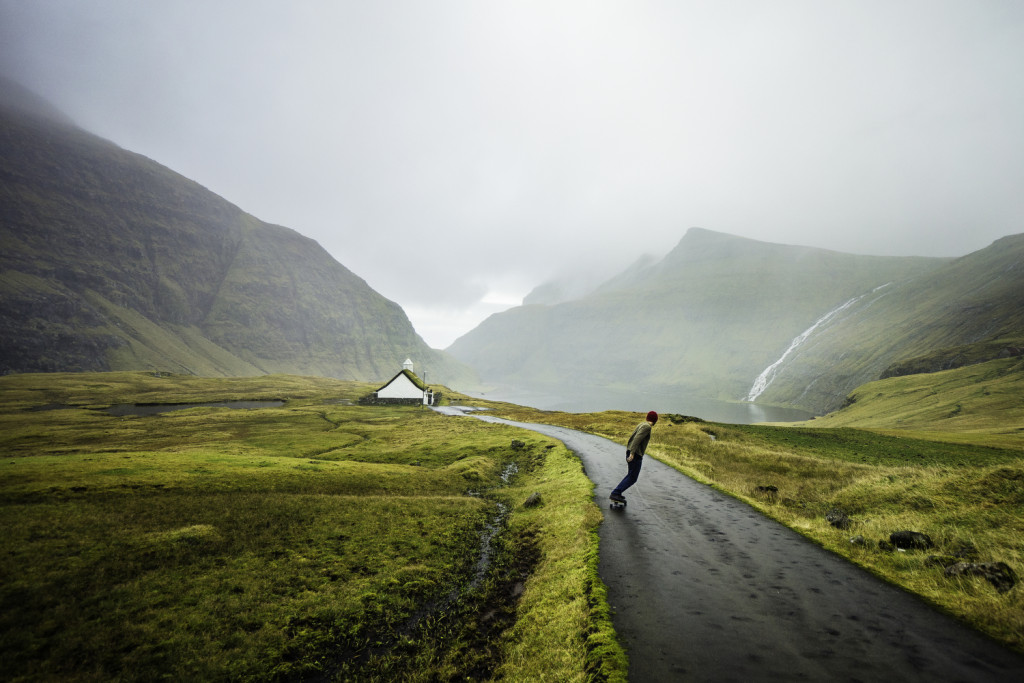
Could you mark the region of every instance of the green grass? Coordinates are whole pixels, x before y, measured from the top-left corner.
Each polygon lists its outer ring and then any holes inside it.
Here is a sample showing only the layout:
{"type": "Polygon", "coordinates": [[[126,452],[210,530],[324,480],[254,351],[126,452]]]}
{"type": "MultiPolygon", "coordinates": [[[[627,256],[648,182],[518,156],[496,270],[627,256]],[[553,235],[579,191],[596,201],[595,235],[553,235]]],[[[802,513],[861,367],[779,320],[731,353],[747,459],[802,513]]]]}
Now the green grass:
{"type": "Polygon", "coordinates": [[[347,405],[373,387],[335,380],[282,376],[235,379],[207,379],[139,373],[16,375],[0,377],[0,509],[6,533],[0,563],[0,668],[13,680],[148,680],[164,677],[198,680],[288,680],[310,676],[334,680],[436,680],[503,678],[511,680],[624,680],[625,657],[613,633],[596,564],[598,510],[578,460],[559,443],[534,433],[411,407],[384,408],[347,405]],[[253,410],[194,408],[144,417],[113,417],[98,408],[118,403],[180,403],[285,398],[284,407],[253,410]],[[493,542],[492,564],[484,575],[476,575],[482,534],[502,506],[508,511],[493,542]],[[543,506],[526,510],[521,503],[534,490],[542,494],[543,506]],[[500,475],[511,462],[519,471],[506,485],[500,475]]]}
{"type": "Polygon", "coordinates": [[[807,423],[812,427],[839,427],[848,426],[878,430],[910,430],[923,437],[948,441],[953,440],[1024,449],[1024,359],[1019,357],[990,361],[935,373],[910,375],[885,379],[866,384],[851,393],[843,409],[807,423]]]}
{"type": "Polygon", "coordinates": [[[873,465],[902,466],[976,466],[1009,462],[1021,458],[1021,449],[941,441],[930,438],[919,438],[915,432],[880,433],[856,428],[812,428],[730,425],[727,430],[734,434],[742,433],[745,439],[766,448],[783,448],[792,454],[873,465]]]}

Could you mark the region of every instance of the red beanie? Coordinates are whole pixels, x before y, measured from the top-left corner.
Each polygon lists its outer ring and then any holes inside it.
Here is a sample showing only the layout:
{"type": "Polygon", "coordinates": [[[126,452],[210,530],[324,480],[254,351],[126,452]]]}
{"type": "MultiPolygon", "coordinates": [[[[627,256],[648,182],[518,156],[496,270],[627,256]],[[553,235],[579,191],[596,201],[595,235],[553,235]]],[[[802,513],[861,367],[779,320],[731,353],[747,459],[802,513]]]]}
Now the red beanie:
{"type": "Polygon", "coordinates": [[[654,411],[650,411],[647,415],[646,420],[653,424],[658,421],[658,414],[654,411]]]}

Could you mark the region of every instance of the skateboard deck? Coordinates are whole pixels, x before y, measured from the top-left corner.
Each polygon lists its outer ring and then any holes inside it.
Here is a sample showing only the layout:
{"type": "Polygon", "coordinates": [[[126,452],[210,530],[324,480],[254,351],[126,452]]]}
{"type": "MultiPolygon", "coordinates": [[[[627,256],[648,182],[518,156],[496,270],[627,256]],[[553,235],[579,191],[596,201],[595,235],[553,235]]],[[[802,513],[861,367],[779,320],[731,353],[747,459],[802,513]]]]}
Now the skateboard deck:
{"type": "Polygon", "coordinates": [[[609,507],[614,510],[621,510],[626,508],[627,502],[623,501],[610,500],[609,507]]]}

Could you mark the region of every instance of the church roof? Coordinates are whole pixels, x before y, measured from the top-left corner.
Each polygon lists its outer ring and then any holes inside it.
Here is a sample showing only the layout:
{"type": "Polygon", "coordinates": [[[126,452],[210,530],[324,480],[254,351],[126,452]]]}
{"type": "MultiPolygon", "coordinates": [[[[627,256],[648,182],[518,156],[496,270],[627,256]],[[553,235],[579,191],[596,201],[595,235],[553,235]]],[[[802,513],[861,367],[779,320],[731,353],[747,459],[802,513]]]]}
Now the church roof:
{"type": "Polygon", "coordinates": [[[401,376],[404,375],[420,390],[425,391],[428,389],[427,385],[417,376],[411,371],[404,368],[376,391],[379,391],[385,388],[391,384],[401,376]]]}

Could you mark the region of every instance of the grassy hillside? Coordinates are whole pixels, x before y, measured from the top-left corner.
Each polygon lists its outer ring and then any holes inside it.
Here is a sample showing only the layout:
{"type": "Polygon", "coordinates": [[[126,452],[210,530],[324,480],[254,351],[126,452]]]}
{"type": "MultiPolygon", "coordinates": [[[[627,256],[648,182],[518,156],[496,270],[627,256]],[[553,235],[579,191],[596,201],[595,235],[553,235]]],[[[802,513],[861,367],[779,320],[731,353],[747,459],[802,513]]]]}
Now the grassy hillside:
{"type": "Polygon", "coordinates": [[[811,427],[855,427],[876,430],[911,430],[918,434],[942,440],[1019,447],[1024,449],[1024,359],[1017,357],[992,361],[934,373],[909,375],[881,380],[863,385],[850,394],[847,405],[839,410],[807,423],[811,427]]]}
{"type": "Polygon", "coordinates": [[[199,185],[146,158],[124,150],[18,99],[9,83],[0,90],[0,358],[0,372],[129,369],[148,369],[230,376],[285,372],[368,380],[386,380],[407,357],[431,369],[431,377],[447,382],[472,375],[468,369],[426,346],[398,305],[383,298],[314,242],[289,229],[263,223],[199,185]]]}
{"type": "Polygon", "coordinates": [[[481,680],[490,677],[529,680],[625,680],[625,656],[616,642],[597,569],[596,526],[601,519],[578,460],[559,444],[541,435],[473,420],[445,417],[421,407],[384,408],[352,405],[374,385],[295,376],[213,379],[133,372],[0,376],[0,506],[6,537],[0,566],[0,668],[10,680],[481,680]],[[251,410],[198,406],[150,416],[116,417],[101,410],[110,404],[212,401],[284,399],[283,406],[251,410]],[[529,509],[522,503],[537,491],[543,504],[529,509]]]}
{"type": "Polygon", "coordinates": [[[862,384],[879,378],[893,364],[959,347],[985,348],[1002,344],[1011,345],[1024,336],[1024,234],[1003,237],[986,248],[950,262],[935,270],[901,283],[895,283],[816,334],[789,359],[762,398],[767,402],[830,410],[838,408],[848,393],[862,384]]]}
{"type": "Polygon", "coordinates": [[[848,255],[820,249],[770,244],[693,228],[661,262],[630,270],[583,299],[551,306],[528,305],[493,316],[454,343],[447,351],[477,369],[484,381],[533,389],[585,385],[595,388],[635,387],[732,400],[744,398],[759,373],[783,353],[792,339],[833,308],[882,284],[917,277],[945,263],[942,259],[891,258],[848,255]]]}

